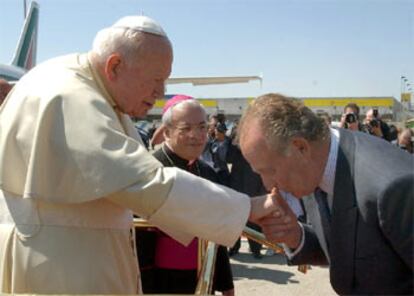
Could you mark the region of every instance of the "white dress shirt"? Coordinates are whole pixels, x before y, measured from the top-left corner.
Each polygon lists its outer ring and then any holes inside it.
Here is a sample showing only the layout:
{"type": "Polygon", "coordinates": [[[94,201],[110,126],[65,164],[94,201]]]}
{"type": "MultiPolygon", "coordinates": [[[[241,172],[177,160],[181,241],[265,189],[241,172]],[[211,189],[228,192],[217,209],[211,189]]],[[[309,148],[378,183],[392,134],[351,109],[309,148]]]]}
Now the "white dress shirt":
{"type": "MultiPolygon", "coordinates": [[[[333,199],[335,178],[337,157],[338,156],[339,138],[339,130],[330,128],[330,146],[328,158],[321,181],[318,187],[327,193],[328,204],[331,211],[332,209],[333,199]]],[[[303,247],[305,238],[303,226],[299,222],[302,232],[301,241],[298,247],[293,252],[288,246],[284,245],[285,252],[289,259],[293,258],[296,254],[300,252],[303,247]]]]}

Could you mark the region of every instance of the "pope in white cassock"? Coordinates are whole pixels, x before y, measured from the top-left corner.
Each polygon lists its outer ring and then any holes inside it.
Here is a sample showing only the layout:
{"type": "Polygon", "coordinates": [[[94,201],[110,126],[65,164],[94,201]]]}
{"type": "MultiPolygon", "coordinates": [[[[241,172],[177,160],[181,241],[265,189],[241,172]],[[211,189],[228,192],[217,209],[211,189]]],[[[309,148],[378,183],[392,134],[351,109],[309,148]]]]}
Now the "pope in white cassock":
{"type": "Polygon", "coordinates": [[[247,196],[217,185],[175,168],[165,168],[146,151],[128,116],[142,117],[164,93],[164,83],[170,74],[172,61],[172,47],[165,33],[157,23],[145,16],[124,18],[97,34],[91,51],[87,54],[75,54],[53,59],[35,67],[18,82],[0,109],[0,293],[106,294],[132,294],[140,292],[139,275],[131,234],[133,212],[145,218],[182,243],[189,243],[195,235],[230,247],[240,234],[248,218],[257,220],[277,207],[270,195],[250,200],[247,196]]]}

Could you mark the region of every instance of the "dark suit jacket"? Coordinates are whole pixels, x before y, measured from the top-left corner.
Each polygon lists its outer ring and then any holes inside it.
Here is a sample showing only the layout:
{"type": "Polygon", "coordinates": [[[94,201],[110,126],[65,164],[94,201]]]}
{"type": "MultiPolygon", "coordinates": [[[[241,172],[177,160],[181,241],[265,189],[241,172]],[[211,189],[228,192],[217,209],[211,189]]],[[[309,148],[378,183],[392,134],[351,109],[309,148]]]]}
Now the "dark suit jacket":
{"type": "Polygon", "coordinates": [[[241,152],[239,147],[233,144],[230,144],[226,156],[227,162],[232,164],[230,175],[230,182],[229,187],[239,192],[245,193],[251,197],[262,195],[267,192],[263,184],[260,176],[252,170],[251,166],[243,156],[241,152]]]}
{"type": "Polygon", "coordinates": [[[330,282],[338,294],[413,294],[413,239],[414,161],[414,157],[381,139],[361,133],[341,130],[334,189],[329,246],[323,233],[317,204],[313,196],[304,198],[305,207],[310,225],[304,225],[305,233],[305,247],[291,260],[292,264],[330,264],[330,282]]]}

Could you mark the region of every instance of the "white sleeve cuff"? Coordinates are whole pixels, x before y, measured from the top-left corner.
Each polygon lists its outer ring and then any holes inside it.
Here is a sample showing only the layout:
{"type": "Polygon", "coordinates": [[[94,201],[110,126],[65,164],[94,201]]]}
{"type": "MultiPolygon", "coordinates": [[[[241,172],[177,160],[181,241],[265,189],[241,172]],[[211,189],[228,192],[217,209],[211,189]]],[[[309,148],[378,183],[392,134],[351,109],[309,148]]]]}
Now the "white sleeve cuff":
{"type": "Polygon", "coordinates": [[[297,254],[301,251],[304,245],[305,236],[304,229],[303,225],[300,223],[298,223],[301,229],[301,240],[299,245],[296,249],[292,251],[287,245],[283,244],[282,245],[284,249],[286,255],[289,259],[290,260],[297,254]]]}

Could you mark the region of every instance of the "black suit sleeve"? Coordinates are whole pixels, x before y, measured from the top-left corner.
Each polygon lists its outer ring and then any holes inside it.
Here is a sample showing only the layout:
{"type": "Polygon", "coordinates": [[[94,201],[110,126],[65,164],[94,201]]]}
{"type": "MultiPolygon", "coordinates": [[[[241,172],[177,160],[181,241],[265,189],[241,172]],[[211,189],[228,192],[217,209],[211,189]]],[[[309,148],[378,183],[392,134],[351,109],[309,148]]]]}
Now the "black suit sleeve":
{"type": "Polygon", "coordinates": [[[378,204],[378,211],[379,223],[382,231],[392,247],[398,255],[413,272],[413,263],[414,261],[413,255],[414,211],[413,203],[414,197],[414,179],[413,175],[409,175],[397,179],[391,184],[387,188],[381,196],[380,196],[378,204]]]}
{"type": "Polygon", "coordinates": [[[241,154],[239,147],[231,142],[230,142],[228,146],[227,154],[226,155],[226,159],[227,163],[231,163],[232,164],[237,161],[240,157],[239,154],[241,154]]]}

